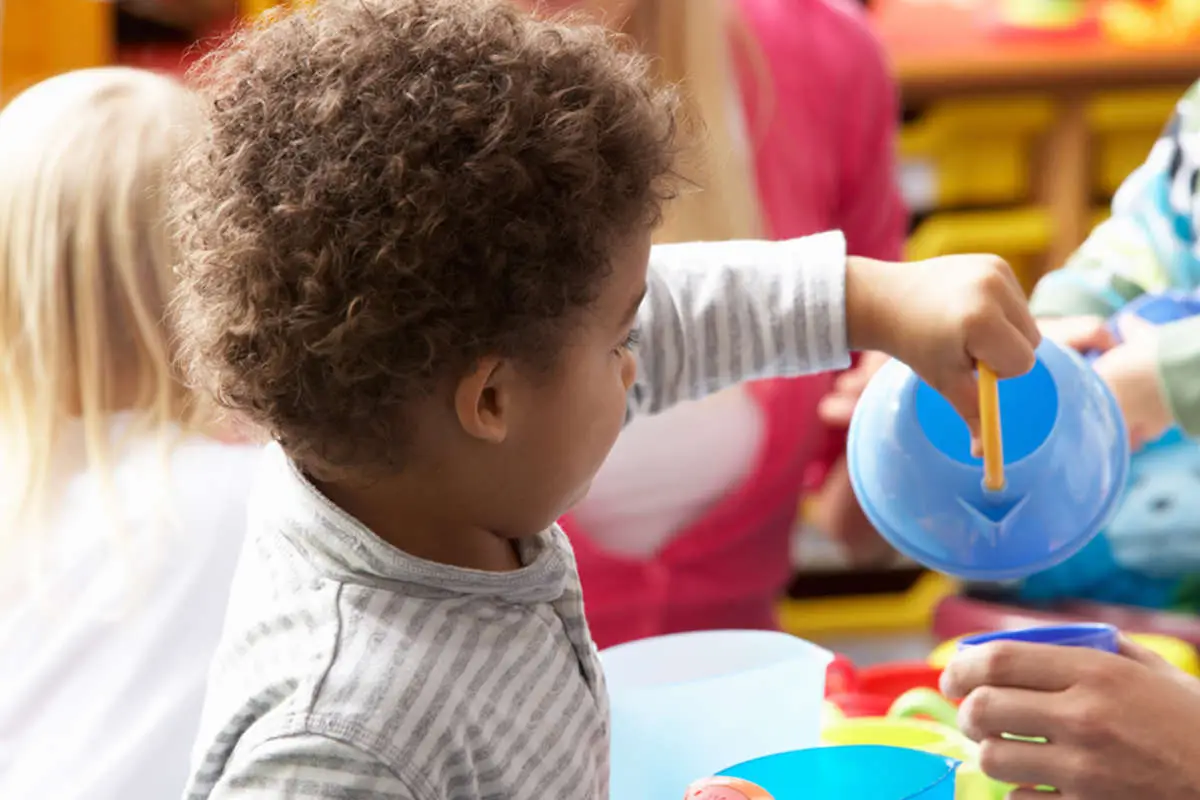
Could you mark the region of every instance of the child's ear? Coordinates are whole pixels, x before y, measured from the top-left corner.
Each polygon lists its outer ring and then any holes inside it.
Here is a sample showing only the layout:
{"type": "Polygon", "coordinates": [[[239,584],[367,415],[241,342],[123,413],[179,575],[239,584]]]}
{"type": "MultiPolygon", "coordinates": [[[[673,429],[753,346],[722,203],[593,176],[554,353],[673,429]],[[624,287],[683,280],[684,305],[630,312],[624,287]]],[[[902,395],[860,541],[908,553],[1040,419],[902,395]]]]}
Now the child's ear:
{"type": "Polygon", "coordinates": [[[487,357],[477,362],[472,369],[459,380],[454,395],[455,410],[460,426],[470,437],[498,445],[506,439],[512,416],[515,372],[506,360],[496,357],[487,357]]]}

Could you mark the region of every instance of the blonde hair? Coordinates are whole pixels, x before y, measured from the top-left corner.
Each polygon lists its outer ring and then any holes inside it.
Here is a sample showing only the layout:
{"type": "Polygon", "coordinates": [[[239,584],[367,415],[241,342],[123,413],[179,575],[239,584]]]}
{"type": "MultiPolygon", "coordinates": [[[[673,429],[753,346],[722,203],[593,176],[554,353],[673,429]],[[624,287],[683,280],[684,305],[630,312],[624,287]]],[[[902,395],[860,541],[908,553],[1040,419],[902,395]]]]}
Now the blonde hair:
{"type": "Polygon", "coordinates": [[[46,511],[55,453],[67,425],[82,424],[86,465],[108,476],[111,466],[110,417],[118,411],[133,412],[129,434],[186,430],[196,421],[197,410],[172,370],[172,354],[164,317],[172,286],[173,252],[165,226],[168,168],[184,134],[200,120],[189,92],[170,78],[128,68],[100,68],[73,72],[44,81],[18,96],[0,114],[0,314],[0,359],[4,384],[0,388],[0,444],[5,471],[0,499],[0,537],[11,537],[22,525],[46,511]]]}
{"type": "Polygon", "coordinates": [[[758,54],[750,32],[731,0],[639,0],[624,29],[654,58],[663,80],[682,86],[686,113],[700,131],[696,156],[682,168],[683,174],[697,188],[684,192],[667,206],[656,240],[665,242],[759,238],[765,233],[748,141],[738,141],[739,92],[733,58],[735,48],[755,62],[758,54]]]}

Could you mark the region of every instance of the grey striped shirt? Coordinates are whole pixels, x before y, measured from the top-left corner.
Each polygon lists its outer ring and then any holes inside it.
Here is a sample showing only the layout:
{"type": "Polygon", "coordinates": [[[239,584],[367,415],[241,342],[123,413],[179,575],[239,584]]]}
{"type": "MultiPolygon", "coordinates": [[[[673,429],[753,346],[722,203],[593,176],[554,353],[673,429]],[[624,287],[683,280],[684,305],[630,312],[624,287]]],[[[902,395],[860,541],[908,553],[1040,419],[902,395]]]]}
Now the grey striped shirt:
{"type": "MultiPolygon", "coordinates": [[[[187,797],[371,800],[605,800],[608,795],[608,712],[603,678],[583,613],[582,594],[571,548],[557,526],[522,545],[523,569],[508,573],[482,573],[416,560],[384,543],[320,495],[273,445],[251,500],[250,535],[234,584],[222,645],[215,659],[187,797]]],[[[653,251],[647,299],[641,311],[640,376],[630,396],[630,413],[650,413],[745,379],[842,367],[847,361],[844,309],[844,241],[838,233],[780,243],[745,242],[659,247],[653,251]]]]}

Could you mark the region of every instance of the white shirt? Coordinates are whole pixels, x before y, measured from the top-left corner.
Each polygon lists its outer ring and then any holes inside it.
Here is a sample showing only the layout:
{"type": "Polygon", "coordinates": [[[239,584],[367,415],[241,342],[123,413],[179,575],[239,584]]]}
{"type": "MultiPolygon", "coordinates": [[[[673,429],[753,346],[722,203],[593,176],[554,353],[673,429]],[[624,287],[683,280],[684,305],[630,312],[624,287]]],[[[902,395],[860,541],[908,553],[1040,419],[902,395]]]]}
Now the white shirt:
{"type": "MultiPolygon", "coordinates": [[[[220,634],[228,590],[245,533],[245,497],[260,449],[225,445],[197,438],[183,439],[164,455],[156,441],[136,440],[114,455],[114,493],[107,495],[101,477],[83,468],[82,431],[75,431],[61,443],[48,519],[36,529],[5,532],[0,581],[0,799],[19,800],[162,800],[182,793],[203,698],[207,669],[220,634]]],[[[114,439],[125,421],[119,416],[113,424],[114,439]]]]}

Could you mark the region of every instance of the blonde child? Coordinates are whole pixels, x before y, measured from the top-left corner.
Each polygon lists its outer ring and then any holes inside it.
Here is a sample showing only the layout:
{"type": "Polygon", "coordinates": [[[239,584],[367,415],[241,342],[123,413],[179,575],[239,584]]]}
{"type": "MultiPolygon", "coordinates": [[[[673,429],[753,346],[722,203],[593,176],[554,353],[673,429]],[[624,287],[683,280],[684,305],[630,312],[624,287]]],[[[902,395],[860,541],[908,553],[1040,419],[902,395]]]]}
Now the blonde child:
{"type": "Polygon", "coordinates": [[[171,371],[172,338],[162,319],[172,287],[173,250],[165,229],[168,162],[199,118],[191,95],[173,81],[144,72],[113,67],[72,73],[45,81],[17,97],[0,115],[0,362],[4,366],[0,394],[0,750],[0,797],[64,800],[159,800],[181,792],[202,698],[205,673],[219,634],[229,582],[244,530],[244,494],[256,450],[221,445],[201,435],[202,414],[171,371]]]}
{"type": "Polygon", "coordinates": [[[848,257],[839,233],[787,241],[651,247],[652,231],[675,165],[673,94],[654,85],[641,58],[613,45],[602,29],[537,21],[503,2],[482,0],[327,0],[281,13],[224,46],[201,76],[212,130],[183,161],[180,202],[182,342],[194,377],[223,403],[246,413],[275,439],[254,494],[250,537],[235,579],[225,633],[211,676],[189,798],[370,798],[374,800],[607,799],[609,719],[604,677],[587,625],[573,552],[555,521],[583,496],[630,413],[652,413],[744,380],[847,366],[850,347],[886,350],[908,361],[975,420],[973,358],[1012,376],[1030,368],[1038,333],[1010,269],[983,255],[902,266],[848,257]]]}
{"type": "MultiPolygon", "coordinates": [[[[682,168],[698,187],[669,202],[655,241],[786,239],[832,229],[843,230],[850,253],[887,260],[901,257],[907,217],[895,183],[894,144],[898,114],[896,92],[881,49],[856,2],[828,0],[542,0],[542,13],[572,12],[624,30],[654,59],[658,80],[683,86],[689,118],[702,124],[705,145],[682,168]]],[[[820,523],[858,559],[886,552],[853,499],[843,461],[845,419],[822,420],[821,405],[839,377],[829,372],[796,378],[748,383],[631,424],[622,434],[584,501],[563,521],[579,560],[593,634],[601,647],[640,637],[703,628],[771,628],[778,625],[776,607],[793,571],[792,545],[801,494],[820,491],[820,523]]],[[[876,360],[868,357],[862,369],[843,374],[860,381],[876,360]]]]}

